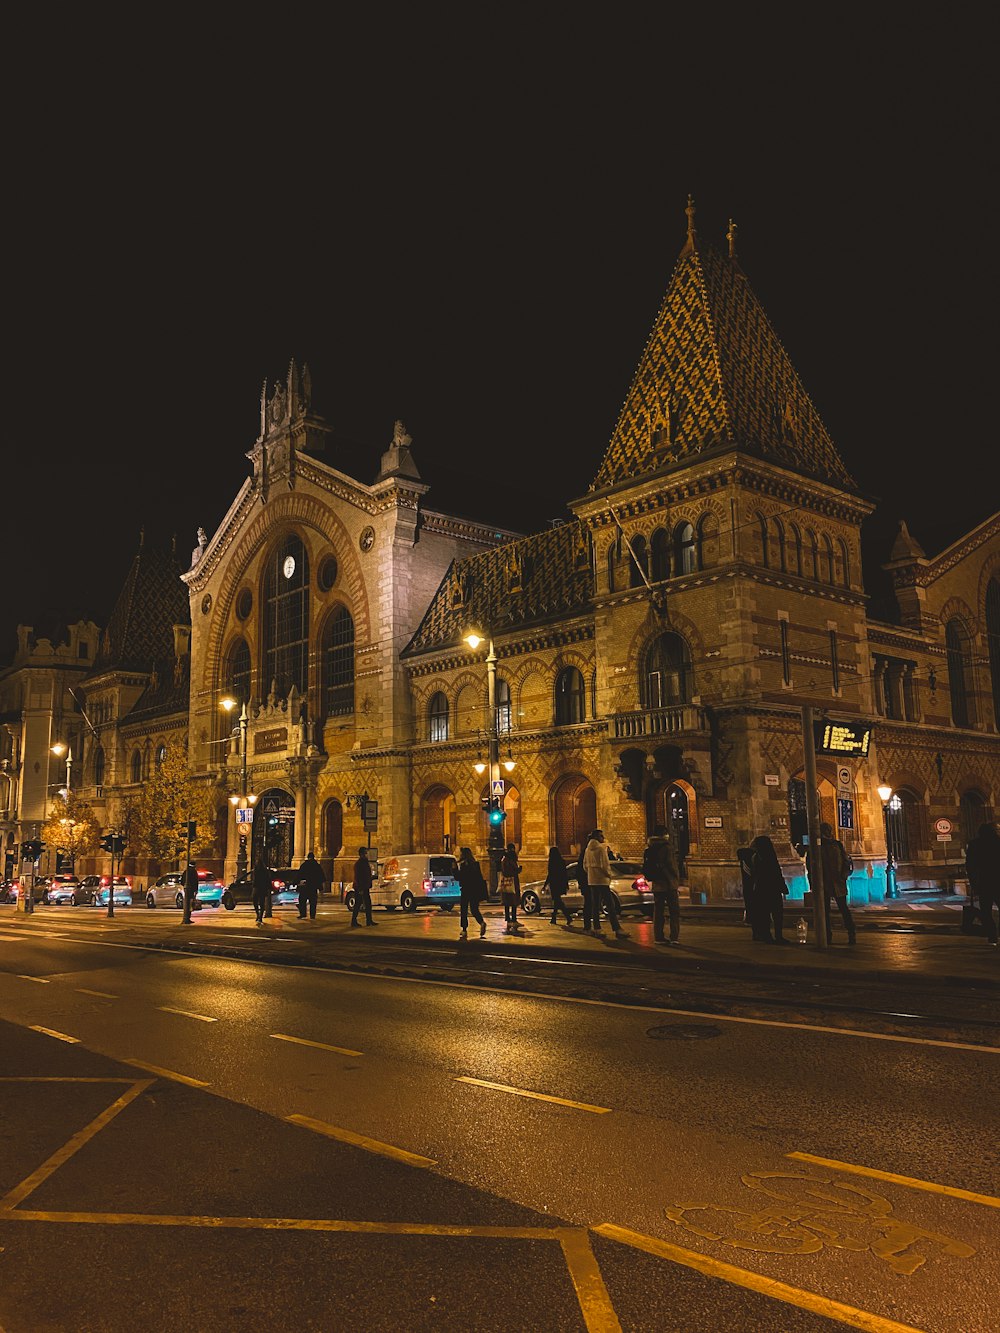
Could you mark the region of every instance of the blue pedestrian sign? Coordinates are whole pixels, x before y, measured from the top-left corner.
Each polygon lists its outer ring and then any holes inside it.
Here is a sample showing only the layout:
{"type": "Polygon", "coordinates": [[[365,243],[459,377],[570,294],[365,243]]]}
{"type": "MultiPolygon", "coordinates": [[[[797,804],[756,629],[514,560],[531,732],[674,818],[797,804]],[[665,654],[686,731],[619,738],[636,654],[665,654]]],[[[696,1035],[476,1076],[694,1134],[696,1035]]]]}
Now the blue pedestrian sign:
{"type": "Polygon", "coordinates": [[[505,781],[502,779],[493,779],[491,793],[494,796],[503,796],[505,792],[505,781]]]}
{"type": "Polygon", "coordinates": [[[254,812],[252,807],[245,808],[236,808],[236,820],[237,824],[252,824],[254,812]]]}

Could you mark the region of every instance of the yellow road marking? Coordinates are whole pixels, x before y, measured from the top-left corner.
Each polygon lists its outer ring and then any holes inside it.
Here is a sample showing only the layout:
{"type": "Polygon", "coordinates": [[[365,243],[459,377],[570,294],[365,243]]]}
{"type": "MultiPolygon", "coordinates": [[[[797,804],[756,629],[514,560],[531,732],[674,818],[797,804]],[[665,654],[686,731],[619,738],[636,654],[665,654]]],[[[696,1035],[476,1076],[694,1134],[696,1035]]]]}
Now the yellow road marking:
{"type": "Polygon", "coordinates": [[[784,1155],[790,1159],[827,1167],[892,1183],[982,1204],[989,1207],[1000,1208],[1000,1198],[992,1196],[867,1167],[855,1164],[799,1152],[792,1152],[784,1155]]]}
{"type": "Polygon", "coordinates": [[[561,1236],[561,1247],[585,1322],[588,1333],[621,1333],[621,1327],[616,1315],[586,1231],[581,1229],[577,1231],[564,1230],[561,1236]]]}
{"type": "Polygon", "coordinates": [[[122,1062],[158,1076],[180,1082],[193,1087],[208,1087],[209,1083],[135,1059],[124,1059],[122,1062]]]}
{"type": "Polygon", "coordinates": [[[103,1111],[88,1125],[74,1135],[29,1176],[0,1199],[0,1214],[7,1214],[39,1186],[134,1100],[151,1085],[152,1081],[147,1079],[136,1082],[116,1099],[114,1103],[103,1111]]]}
{"type": "Polygon", "coordinates": [[[611,1109],[561,1098],[556,1096],[525,1090],[489,1081],[463,1076],[457,1076],[455,1081],[497,1090],[532,1099],[540,1100],[596,1114],[610,1113],[611,1109]]]}
{"type": "Polygon", "coordinates": [[[16,974],[19,979],[23,979],[39,983],[40,984],[50,984],[49,979],[22,974],[16,974]]]}
{"type": "Polygon", "coordinates": [[[862,1330],[866,1333],[922,1333],[913,1327],[866,1312],[817,1294],[796,1288],[757,1273],[735,1267],[702,1254],[681,1248],[662,1240],[611,1224],[604,1224],[593,1228],[596,1234],[697,1271],[703,1274],[764,1295],[862,1330]]]}
{"type": "Polygon", "coordinates": [[[436,1166],[436,1161],[358,1134],[347,1129],[339,1128],[309,1117],[296,1114],[285,1117],[289,1122],[307,1128],[331,1138],[413,1166],[428,1168],[436,1166]]]}
{"type": "Polygon", "coordinates": [[[118,996],[114,994],[86,988],[76,988],[77,992],[102,998],[118,998],[118,996]]]}
{"type": "Polygon", "coordinates": [[[211,1017],[185,1010],[168,1006],[158,1006],[161,1011],[188,1017],[197,1020],[212,1023],[218,1021],[216,1017],[211,1017]]]}
{"type": "Polygon", "coordinates": [[[347,1056],[354,1057],[362,1056],[363,1052],[324,1043],[284,1034],[269,1034],[272,1038],[305,1046],[312,1047],[347,1056]]]}
{"type": "Polygon", "coordinates": [[[45,1035],[73,1044],[78,1044],[80,1040],[74,1037],[42,1026],[34,1025],[29,1025],[29,1029],[45,1035]]]}

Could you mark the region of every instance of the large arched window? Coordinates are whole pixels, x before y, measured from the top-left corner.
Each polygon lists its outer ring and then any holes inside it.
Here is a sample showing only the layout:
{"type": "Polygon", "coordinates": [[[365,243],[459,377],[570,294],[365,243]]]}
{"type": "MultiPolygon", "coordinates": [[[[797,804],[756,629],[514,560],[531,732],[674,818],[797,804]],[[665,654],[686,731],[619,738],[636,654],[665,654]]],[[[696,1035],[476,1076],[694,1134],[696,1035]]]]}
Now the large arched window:
{"type": "Polygon", "coordinates": [[[783,571],[787,571],[786,538],[784,524],[776,516],[773,520],[775,539],[776,567],[783,571]]]}
{"type": "Polygon", "coordinates": [[[354,658],[355,636],[353,619],[346,607],[339,607],[326,621],[322,645],[322,664],[325,717],[348,715],[354,712],[354,690],[355,668],[354,658]]]}
{"type": "Polygon", "coordinates": [[[687,574],[697,571],[697,557],[695,533],[692,526],[688,521],[677,526],[674,535],[674,571],[677,576],[687,574]]]}
{"type": "Polygon", "coordinates": [[[828,534],[822,533],[822,580],[831,584],[835,584],[835,566],[832,542],[828,534]]]}
{"type": "Polygon", "coordinates": [[[136,749],[133,753],[131,759],[131,783],[138,783],[142,781],[142,754],[140,750],[136,749]]]}
{"type": "Polygon", "coordinates": [[[343,806],[340,800],[333,798],[326,803],[323,813],[323,835],[325,856],[332,859],[340,855],[344,845],[343,824],[343,806]]]}
{"type": "Polygon", "coordinates": [[[611,594],[616,591],[616,575],[617,555],[615,543],[612,543],[608,550],[607,557],[607,570],[608,590],[611,594]]]}
{"type": "Polygon", "coordinates": [[[796,524],[792,523],[789,526],[789,538],[788,557],[789,571],[800,576],[803,574],[802,555],[802,539],[800,530],[796,524]]]}
{"type": "Polygon", "coordinates": [[[959,620],[953,619],[945,627],[945,638],[952,717],[955,725],[964,727],[971,726],[969,688],[969,669],[967,637],[959,620]]]}
{"type": "Polygon", "coordinates": [[[94,778],[95,786],[102,787],[105,780],[106,761],[105,754],[103,747],[99,745],[96,750],[94,757],[94,778]]]}
{"type": "Polygon", "coordinates": [[[263,613],[264,649],[264,682],[268,689],[273,681],[278,697],[285,697],[293,685],[304,695],[308,687],[309,579],[308,559],[304,544],[291,533],[274,549],[266,570],[263,613]]]}
{"type": "Polygon", "coordinates": [[[1000,730],[1000,579],[992,578],[987,588],[986,601],[986,618],[988,653],[990,665],[994,711],[996,725],[1000,730]]]}
{"type": "Polygon", "coordinates": [[[891,848],[895,862],[911,862],[914,858],[921,844],[919,807],[919,798],[911,791],[902,787],[890,798],[887,814],[887,829],[891,848]]]}
{"type": "Polygon", "coordinates": [[[687,703],[690,697],[692,684],[690,651],[684,639],[676,633],[668,632],[659,636],[652,644],[647,652],[642,690],[645,707],[652,708],[674,706],[687,703]]]}
{"type": "Polygon", "coordinates": [[[710,568],[716,565],[719,561],[720,556],[719,527],[715,513],[709,510],[704,513],[698,522],[696,534],[696,544],[697,566],[699,570],[710,568]]]}
{"type": "Polygon", "coordinates": [[[670,577],[670,544],[667,532],[663,528],[658,528],[653,532],[650,542],[650,575],[652,583],[662,581],[670,577]]]}
{"type": "Polygon", "coordinates": [[[249,648],[245,640],[240,638],[232,646],[228,656],[225,673],[225,689],[239,704],[250,702],[251,661],[249,648]]]}
{"type": "Polygon", "coordinates": [[[631,539],[629,565],[631,587],[644,587],[648,574],[648,557],[646,541],[643,536],[637,535],[631,539]]]}
{"type": "Polygon", "coordinates": [[[510,733],[512,729],[512,716],[510,686],[506,680],[498,676],[496,680],[495,695],[496,719],[496,729],[498,734],[510,733]]]}
{"type": "Polygon", "coordinates": [[[576,667],[566,667],[557,676],[555,691],[555,718],[557,726],[573,725],[584,721],[584,705],[585,693],[583,676],[576,667]]]}
{"type": "Polygon", "coordinates": [[[431,742],[440,742],[448,740],[449,732],[449,712],[447,696],[439,690],[432,696],[429,706],[429,738],[431,742]]]}
{"type": "Polygon", "coordinates": [[[838,545],[839,581],[844,587],[851,587],[851,582],[850,555],[848,546],[846,542],[843,538],[838,538],[838,545]]]}

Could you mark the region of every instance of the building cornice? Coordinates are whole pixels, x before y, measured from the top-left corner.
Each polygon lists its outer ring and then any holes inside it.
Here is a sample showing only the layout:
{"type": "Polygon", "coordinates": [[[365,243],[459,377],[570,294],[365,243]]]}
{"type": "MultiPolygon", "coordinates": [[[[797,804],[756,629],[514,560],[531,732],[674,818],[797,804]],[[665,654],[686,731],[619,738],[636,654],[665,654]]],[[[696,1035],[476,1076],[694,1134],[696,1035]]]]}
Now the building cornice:
{"type": "MultiPolygon", "coordinates": [[[[500,637],[495,640],[499,660],[516,657],[594,639],[594,626],[592,621],[572,625],[559,625],[555,623],[526,631],[519,636],[500,637]]],[[[485,665],[485,657],[480,653],[456,645],[447,649],[427,650],[418,658],[403,659],[410,680],[445,671],[466,668],[474,664],[485,665]]]]}

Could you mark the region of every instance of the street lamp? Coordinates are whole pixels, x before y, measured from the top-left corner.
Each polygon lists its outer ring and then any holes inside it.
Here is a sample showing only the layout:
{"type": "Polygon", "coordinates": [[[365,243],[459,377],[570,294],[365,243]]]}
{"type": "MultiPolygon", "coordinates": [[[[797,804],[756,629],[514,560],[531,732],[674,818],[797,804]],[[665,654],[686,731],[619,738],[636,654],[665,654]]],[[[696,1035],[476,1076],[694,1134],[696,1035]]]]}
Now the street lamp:
{"type": "Polygon", "coordinates": [[[67,795],[71,789],[72,751],[71,746],[61,742],[57,742],[50,747],[51,752],[62,758],[65,753],[65,763],[66,777],[65,784],[67,795]]]}
{"type": "MultiPolygon", "coordinates": [[[[496,710],[496,675],[497,657],[492,636],[482,633],[477,629],[469,629],[464,636],[464,641],[474,652],[482,643],[487,642],[488,708],[488,759],[490,803],[488,808],[492,814],[494,792],[501,789],[497,785],[500,781],[499,741],[496,710]]],[[[504,846],[502,821],[495,823],[490,819],[488,841],[489,863],[489,889],[491,896],[496,896],[499,862],[504,846]]],[[[480,764],[476,764],[476,771],[481,772],[480,764]]],[[[502,810],[502,799],[498,808],[502,810]]]]}
{"type": "Polygon", "coordinates": [[[881,784],[876,788],[883,807],[884,823],[887,853],[886,870],[886,898],[891,899],[897,899],[900,895],[897,885],[895,863],[893,853],[893,844],[890,820],[890,808],[894,793],[892,787],[887,784],[881,784]]]}
{"type": "MultiPolygon", "coordinates": [[[[236,809],[245,810],[252,807],[257,799],[256,795],[248,793],[247,745],[248,718],[245,701],[240,706],[239,720],[240,790],[238,795],[234,795],[229,798],[231,803],[236,809]]],[[[247,869],[247,848],[246,823],[241,820],[239,824],[239,845],[237,855],[237,877],[245,876],[247,869]]],[[[231,697],[224,697],[219,704],[227,713],[231,713],[237,706],[237,700],[231,697]]]]}

